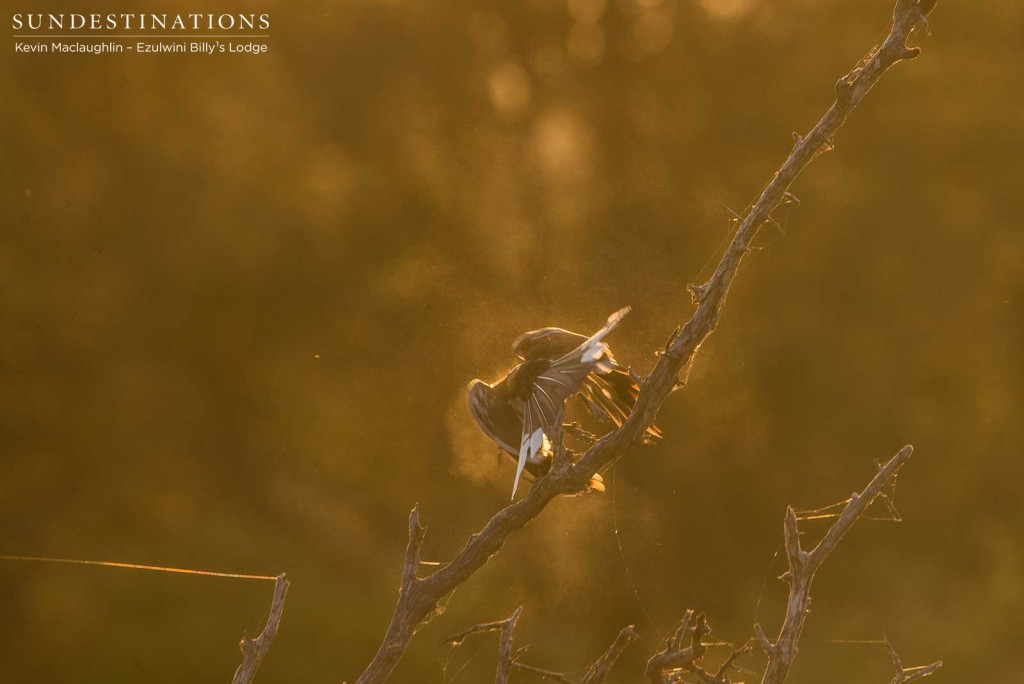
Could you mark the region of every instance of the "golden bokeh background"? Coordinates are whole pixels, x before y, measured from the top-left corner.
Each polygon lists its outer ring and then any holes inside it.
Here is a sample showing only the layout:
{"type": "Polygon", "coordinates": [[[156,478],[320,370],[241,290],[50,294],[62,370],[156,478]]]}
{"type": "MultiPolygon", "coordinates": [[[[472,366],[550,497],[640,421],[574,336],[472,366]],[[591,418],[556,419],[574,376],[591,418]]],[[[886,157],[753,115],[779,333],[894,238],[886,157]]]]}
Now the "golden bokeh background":
{"type": "MultiPolygon", "coordinates": [[[[807,131],[832,101],[832,86],[883,32],[893,0],[498,0],[252,1],[201,10],[272,14],[268,55],[5,55],[2,87],[3,225],[0,234],[0,553],[103,559],[268,574],[286,571],[292,583],[280,635],[257,679],[263,682],[352,683],[377,647],[397,595],[408,510],[418,501],[428,530],[425,558],[447,560],[507,500],[513,469],[476,430],[465,408],[464,388],[472,377],[493,378],[513,364],[509,344],[522,330],[554,324],[588,332],[625,303],[634,309],[611,341],[619,356],[645,372],[673,328],[692,312],[684,285],[709,274],[731,229],[724,206],[741,211],[789,151],[792,131],[807,131]]],[[[703,347],[685,389],[672,397],[659,417],[666,439],[606,473],[609,493],[557,501],[449,600],[446,612],[420,631],[394,677],[399,682],[489,681],[495,662],[494,642],[482,639],[449,656],[439,638],[526,606],[516,636],[531,664],[568,671],[585,666],[630,622],[644,635],[621,660],[613,681],[635,682],[659,638],[689,606],[707,611],[718,639],[743,643],[756,619],[774,631],[783,610],[781,523],[786,504],[810,509],[845,498],[906,442],[918,449],[899,479],[896,501],[904,523],[862,522],[822,571],[792,681],[886,682],[892,665],[881,646],[836,641],[891,639],[909,665],[944,659],[941,681],[1017,681],[1019,667],[1010,655],[1024,640],[1024,509],[1019,491],[1024,470],[1024,259],[1020,191],[1023,4],[940,2],[921,58],[888,74],[839,133],[835,151],[817,160],[792,188],[803,204],[781,209],[742,270],[717,333],[703,347]]],[[[258,632],[269,606],[271,584],[5,561],[0,564],[0,679],[6,682],[213,682],[231,677],[243,629],[258,632]]],[[[83,11],[74,3],[25,2],[17,11],[83,11]]],[[[141,2],[130,11],[187,11],[169,3],[141,2]]]]}

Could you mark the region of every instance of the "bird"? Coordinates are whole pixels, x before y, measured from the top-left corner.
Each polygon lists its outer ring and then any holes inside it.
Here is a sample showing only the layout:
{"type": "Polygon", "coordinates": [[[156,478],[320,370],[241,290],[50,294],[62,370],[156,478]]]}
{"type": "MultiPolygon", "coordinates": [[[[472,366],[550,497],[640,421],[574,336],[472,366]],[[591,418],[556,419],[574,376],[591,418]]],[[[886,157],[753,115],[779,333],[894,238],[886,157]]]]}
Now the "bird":
{"type": "MultiPolygon", "coordinates": [[[[590,412],[597,418],[610,420],[617,429],[621,427],[632,411],[640,392],[639,378],[630,368],[623,366],[616,361],[609,348],[601,362],[597,364],[581,385],[579,395],[590,412]]],[[[584,335],[555,327],[546,327],[524,333],[517,338],[513,345],[513,353],[524,361],[539,359],[554,359],[570,351],[587,339],[584,335]]],[[[653,443],[662,437],[661,429],[652,423],[645,432],[644,443],[653,443]]]]}
{"type": "MultiPolygon", "coordinates": [[[[518,460],[512,495],[514,500],[523,471],[529,472],[534,478],[541,478],[550,469],[553,450],[551,438],[561,421],[566,401],[574,395],[580,395],[591,410],[621,425],[632,408],[639,389],[632,375],[615,361],[604,339],[631,310],[627,306],[609,316],[604,326],[589,337],[556,328],[547,328],[526,333],[516,340],[512,350],[523,361],[497,382],[491,384],[477,378],[468,385],[469,409],[479,426],[501,449],[518,460]]],[[[594,474],[590,483],[593,489],[604,491],[601,474],[594,474]]]]}

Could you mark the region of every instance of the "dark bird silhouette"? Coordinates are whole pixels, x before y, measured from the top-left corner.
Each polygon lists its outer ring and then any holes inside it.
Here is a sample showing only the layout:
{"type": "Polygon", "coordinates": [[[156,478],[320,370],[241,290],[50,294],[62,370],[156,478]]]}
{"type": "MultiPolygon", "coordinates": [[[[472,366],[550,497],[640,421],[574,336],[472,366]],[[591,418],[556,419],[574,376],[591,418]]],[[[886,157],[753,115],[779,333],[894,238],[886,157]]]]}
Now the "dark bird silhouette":
{"type": "MultiPolygon", "coordinates": [[[[505,451],[519,460],[512,495],[514,499],[522,472],[525,470],[538,479],[550,470],[552,451],[550,438],[561,423],[566,400],[575,395],[581,396],[590,410],[620,426],[634,405],[639,388],[631,374],[616,362],[603,338],[615,328],[630,309],[626,307],[610,316],[604,327],[589,337],[556,328],[547,328],[526,333],[517,340],[512,350],[524,361],[497,382],[492,384],[473,379],[468,388],[470,410],[482,430],[505,451]]],[[[590,485],[597,490],[604,490],[600,474],[594,474],[590,485]]],[[[661,435],[657,428],[652,428],[651,437],[661,435]]]]}

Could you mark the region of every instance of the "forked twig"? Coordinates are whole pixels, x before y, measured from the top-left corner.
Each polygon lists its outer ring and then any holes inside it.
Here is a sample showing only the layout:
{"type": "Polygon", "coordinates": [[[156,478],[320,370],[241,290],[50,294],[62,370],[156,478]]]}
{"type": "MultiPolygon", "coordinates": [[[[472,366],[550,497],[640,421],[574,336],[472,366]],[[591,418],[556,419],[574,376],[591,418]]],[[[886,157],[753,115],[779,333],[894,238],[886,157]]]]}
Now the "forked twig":
{"type": "MultiPolygon", "coordinates": [[[[547,680],[559,682],[563,684],[575,684],[568,674],[526,664],[518,660],[527,647],[512,651],[513,633],[522,611],[521,605],[510,617],[503,620],[477,624],[441,641],[459,647],[467,637],[477,634],[492,632],[500,632],[499,642],[498,665],[496,676],[496,684],[507,684],[509,673],[513,669],[532,674],[547,680]]],[[[620,631],[615,640],[603,654],[585,672],[579,680],[580,684],[600,684],[608,675],[618,658],[630,643],[639,638],[631,624],[620,631]]]]}
{"type": "Polygon", "coordinates": [[[891,644],[886,639],[885,644],[893,661],[895,671],[895,675],[889,684],[902,684],[917,679],[929,676],[942,667],[942,661],[936,661],[928,665],[904,668],[900,657],[891,644]]]}
{"type": "Polygon", "coordinates": [[[696,613],[692,610],[687,610],[683,618],[670,635],[663,640],[660,650],[648,660],[645,673],[650,684],[670,684],[682,680],[678,677],[684,673],[691,675],[704,684],[732,684],[728,674],[738,658],[751,652],[754,644],[753,640],[749,641],[743,646],[733,651],[713,674],[702,666],[701,662],[706,652],[705,638],[712,632],[704,613],[696,613]]]}
{"type": "MultiPolygon", "coordinates": [[[[789,568],[783,576],[789,587],[786,615],[777,638],[770,640],[759,623],[754,628],[757,639],[768,656],[768,663],[761,684],[783,684],[796,655],[810,604],[810,590],[816,572],[835,549],[839,542],[878,497],[884,496],[884,490],[893,480],[899,470],[911,457],[914,449],[908,444],[879,469],[871,481],[861,492],[852,494],[841,512],[818,543],[808,551],[801,545],[798,519],[792,507],[787,509],[784,525],[784,542],[789,568]]],[[[904,672],[896,659],[898,672],[904,672]]],[[[937,666],[926,673],[931,674],[937,666]]],[[[925,676],[908,674],[912,677],[925,676]]]]}

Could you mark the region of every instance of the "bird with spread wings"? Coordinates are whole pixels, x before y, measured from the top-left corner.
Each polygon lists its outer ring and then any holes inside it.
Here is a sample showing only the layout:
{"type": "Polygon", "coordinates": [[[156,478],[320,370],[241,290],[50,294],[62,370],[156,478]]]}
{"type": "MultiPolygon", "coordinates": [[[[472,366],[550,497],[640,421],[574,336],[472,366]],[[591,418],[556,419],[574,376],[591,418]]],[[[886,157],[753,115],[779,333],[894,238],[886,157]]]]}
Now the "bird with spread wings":
{"type": "MultiPolygon", "coordinates": [[[[496,383],[490,384],[478,379],[471,382],[468,389],[470,411],[481,429],[503,450],[518,460],[512,495],[514,499],[524,469],[535,477],[542,477],[550,468],[552,453],[551,437],[562,420],[566,401],[577,395],[592,413],[620,427],[629,416],[639,393],[639,384],[630,370],[617,363],[604,339],[621,321],[631,309],[626,307],[610,315],[605,325],[589,337],[558,328],[545,328],[525,333],[516,340],[513,350],[522,362],[496,383]]],[[[603,481],[599,473],[591,478],[591,488],[604,491],[603,481]]],[[[652,425],[645,436],[648,440],[658,439],[662,433],[652,425]]]]}

